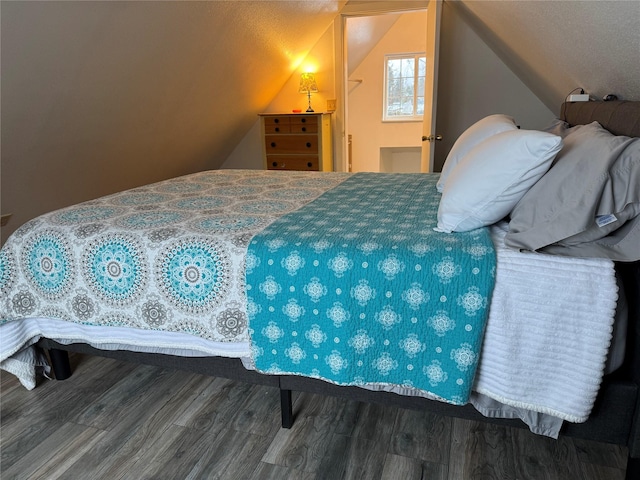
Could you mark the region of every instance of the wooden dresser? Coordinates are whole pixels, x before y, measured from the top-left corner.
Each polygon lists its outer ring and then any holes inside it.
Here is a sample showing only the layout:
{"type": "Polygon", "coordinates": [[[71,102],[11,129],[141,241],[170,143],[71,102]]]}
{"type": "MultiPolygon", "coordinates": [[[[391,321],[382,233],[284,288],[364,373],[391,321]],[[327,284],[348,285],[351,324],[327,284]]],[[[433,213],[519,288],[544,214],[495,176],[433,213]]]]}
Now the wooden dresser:
{"type": "Polygon", "coordinates": [[[331,115],[327,113],[297,113],[295,114],[260,114],[261,120],[261,130],[263,141],[263,153],[265,168],[272,170],[333,171],[333,161],[331,131],[331,115]]]}

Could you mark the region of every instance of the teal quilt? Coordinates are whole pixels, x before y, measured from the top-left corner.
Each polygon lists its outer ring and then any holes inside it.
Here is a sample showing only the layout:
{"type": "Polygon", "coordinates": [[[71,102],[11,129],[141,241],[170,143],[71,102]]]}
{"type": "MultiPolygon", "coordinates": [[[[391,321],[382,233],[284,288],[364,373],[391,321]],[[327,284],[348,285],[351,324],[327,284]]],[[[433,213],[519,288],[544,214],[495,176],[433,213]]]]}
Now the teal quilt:
{"type": "Polygon", "coordinates": [[[418,389],[436,398],[455,404],[468,402],[478,361],[495,278],[495,252],[487,229],[448,234],[434,231],[440,195],[436,191],[437,175],[360,173],[354,175],[305,206],[280,218],[253,237],[248,248],[246,263],[246,286],[252,354],[257,369],[265,373],[302,375],[319,378],[340,385],[393,385],[418,389]]]}

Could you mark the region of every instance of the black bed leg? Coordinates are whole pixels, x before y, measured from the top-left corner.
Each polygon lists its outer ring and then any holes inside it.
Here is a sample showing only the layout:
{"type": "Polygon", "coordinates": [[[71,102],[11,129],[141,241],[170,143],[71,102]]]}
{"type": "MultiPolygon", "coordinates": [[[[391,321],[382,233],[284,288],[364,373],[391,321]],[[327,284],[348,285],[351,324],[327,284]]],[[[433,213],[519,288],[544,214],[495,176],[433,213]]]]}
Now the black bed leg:
{"type": "Polygon", "coordinates": [[[635,480],[640,478],[640,458],[634,458],[628,457],[625,480],[635,480]]]}
{"type": "Polygon", "coordinates": [[[292,428],[293,422],[292,395],[292,390],[286,390],[280,389],[281,407],[281,411],[282,427],[288,429],[292,428]]]}
{"type": "Polygon", "coordinates": [[[67,351],[56,349],[49,349],[49,355],[51,360],[54,373],[57,380],[63,380],[68,379],[71,375],[71,369],[68,355],[67,351]]]}

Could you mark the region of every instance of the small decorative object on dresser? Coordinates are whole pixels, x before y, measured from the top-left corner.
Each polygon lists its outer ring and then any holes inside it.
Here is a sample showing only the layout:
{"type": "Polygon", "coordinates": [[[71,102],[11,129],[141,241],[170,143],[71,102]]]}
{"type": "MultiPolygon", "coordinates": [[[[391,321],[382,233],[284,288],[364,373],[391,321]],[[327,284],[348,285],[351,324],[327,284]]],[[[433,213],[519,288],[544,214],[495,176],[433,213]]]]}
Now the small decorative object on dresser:
{"type": "Polygon", "coordinates": [[[333,171],[333,158],[331,132],[331,115],[327,113],[303,113],[301,114],[260,114],[261,120],[261,129],[263,140],[263,156],[266,168],[272,170],[333,171]]]}

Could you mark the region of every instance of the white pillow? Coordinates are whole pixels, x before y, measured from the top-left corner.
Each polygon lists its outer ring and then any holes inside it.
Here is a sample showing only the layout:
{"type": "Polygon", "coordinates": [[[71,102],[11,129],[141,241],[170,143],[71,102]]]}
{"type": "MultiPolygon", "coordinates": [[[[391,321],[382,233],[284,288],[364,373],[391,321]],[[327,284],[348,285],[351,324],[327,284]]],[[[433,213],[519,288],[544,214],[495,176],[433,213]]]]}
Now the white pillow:
{"type": "Polygon", "coordinates": [[[495,223],[508,215],[526,191],[538,181],[550,167],[553,159],[563,146],[561,137],[548,133],[531,130],[516,130],[499,133],[485,140],[472,149],[459,163],[451,173],[445,185],[438,212],[438,225],[436,230],[446,232],[459,231],[467,231],[495,223]]]}
{"type": "Polygon", "coordinates": [[[447,178],[453,169],[470,150],[484,140],[494,135],[505,131],[516,130],[517,126],[514,119],[508,115],[500,114],[496,114],[485,117],[471,126],[460,135],[454,144],[448,155],[444,164],[436,187],[438,192],[442,192],[447,178]]]}

